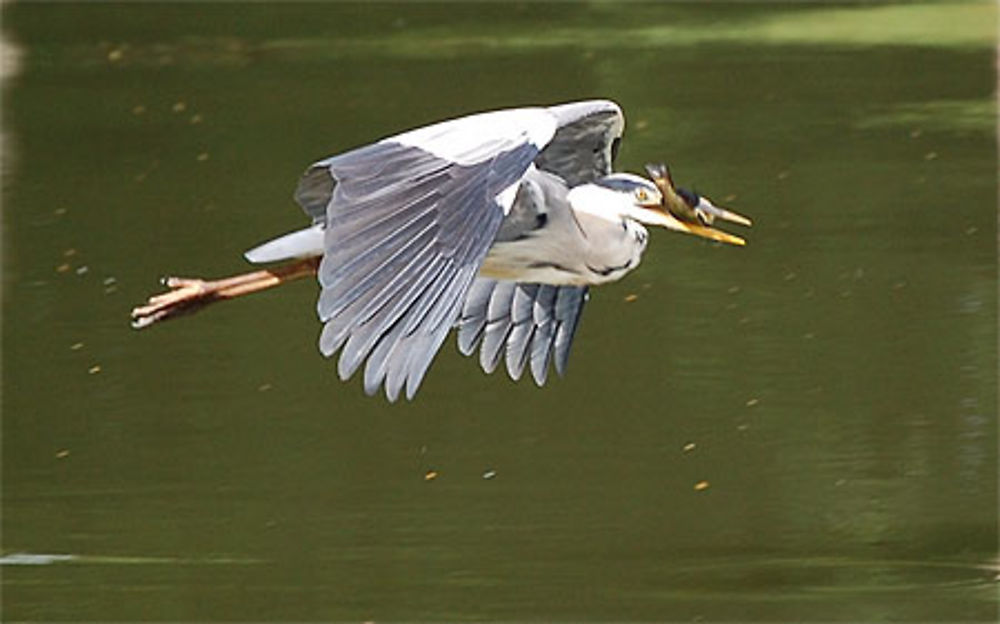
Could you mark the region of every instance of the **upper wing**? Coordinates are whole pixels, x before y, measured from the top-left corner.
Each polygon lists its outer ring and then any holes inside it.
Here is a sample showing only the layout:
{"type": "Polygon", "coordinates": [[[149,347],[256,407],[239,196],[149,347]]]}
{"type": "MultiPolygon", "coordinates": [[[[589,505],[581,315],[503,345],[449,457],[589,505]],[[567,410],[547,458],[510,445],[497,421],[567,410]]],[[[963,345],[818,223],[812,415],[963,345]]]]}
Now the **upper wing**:
{"type": "Polygon", "coordinates": [[[564,179],[570,188],[610,174],[624,128],[624,115],[616,103],[605,99],[564,104],[545,109],[556,118],[558,127],[554,137],[534,161],[537,168],[556,174],[564,179]]]}
{"type": "Polygon", "coordinates": [[[587,295],[587,287],[557,286],[542,284],[527,284],[478,278],[474,282],[466,298],[458,325],[458,340],[460,352],[468,356],[480,347],[480,363],[484,371],[492,373],[504,357],[509,376],[515,380],[519,379],[528,361],[536,384],[542,386],[546,381],[550,359],[554,355],[555,369],[560,375],[564,374],[571,345],[587,295]]]}
{"type": "Polygon", "coordinates": [[[328,357],[341,349],[338,370],[341,379],[349,378],[367,357],[363,387],[371,395],[383,384],[388,398],[395,401],[405,383],[407,397],[412,399],[431,361],[456,320],[468,290],[514,198],[518,181],[555,131],[556,119],[544,109],[516,109],[469,116],[418,129],[315,163],[305,175],[295,196],[309,215],[325,219],[324,252],[318,274],[322,289],[317,311],[324,324],[319,349],[328,357]]]}

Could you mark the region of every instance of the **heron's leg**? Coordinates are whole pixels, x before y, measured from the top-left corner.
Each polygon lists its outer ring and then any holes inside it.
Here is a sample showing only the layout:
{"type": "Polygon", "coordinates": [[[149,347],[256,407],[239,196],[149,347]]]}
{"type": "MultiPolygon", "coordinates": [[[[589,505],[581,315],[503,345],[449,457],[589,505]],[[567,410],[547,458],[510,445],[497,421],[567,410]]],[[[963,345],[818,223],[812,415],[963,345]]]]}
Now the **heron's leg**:
{"type": "Polygon", "coordinates": [[[170,290],[164,293],[150,297],[146,304],[133,308],[131,315],[133,328],[140,329],[170,318],[193,312],[213,302],[229,299],[274,287],[289,281],[316,274],[321,258],[317,256],[294,261],[287,264],[216,280],[205,280],[193,278],[168,277],[162,281],[170,290]]]}

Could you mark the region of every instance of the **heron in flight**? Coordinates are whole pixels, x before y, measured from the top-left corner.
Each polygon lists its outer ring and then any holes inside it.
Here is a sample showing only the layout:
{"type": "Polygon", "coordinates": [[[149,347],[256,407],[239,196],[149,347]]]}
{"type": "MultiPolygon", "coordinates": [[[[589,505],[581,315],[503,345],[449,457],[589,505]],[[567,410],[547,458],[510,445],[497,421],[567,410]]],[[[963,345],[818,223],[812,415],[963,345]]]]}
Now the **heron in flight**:
{"type": "Polygon", "coordinates": [[[132,325],[139,329],[217,301],[269,288],[299,277],[317,274],[321,290],[316,310],[323,325],[318,349],[329,358],[339,351],[338,374],[345,381],[364,364],[363,385],[369,395],[382,388],[390,401],[415,395],[432,361],[451,329],[457,327],[458,349],[467,356],[478,351],[481,367],[490,374],[504,361],[511,379],[518,380],[527,367],[538,386],[545,384],[551,363],[562,376],[589,287],[617,280],[636,267],[647,244],[647,224],[741,246],[743,239],[711,227],[715,218],[749,226],[750,220],[714,205],[709,199],[675,186],[665,165],[647,165],[648,178],[611,170],[624,127],[624,114],[613,101],[593,100],[547,107],[509,109],[471,115],[412,130],[314,163],[303,174],[294,196],[312,222],[310,226],[270,240],[244,253],[250,263],[287,262],[272,268],[214,281],[171,277],[163,281],[171,289],[132,311],[132,325]]]}

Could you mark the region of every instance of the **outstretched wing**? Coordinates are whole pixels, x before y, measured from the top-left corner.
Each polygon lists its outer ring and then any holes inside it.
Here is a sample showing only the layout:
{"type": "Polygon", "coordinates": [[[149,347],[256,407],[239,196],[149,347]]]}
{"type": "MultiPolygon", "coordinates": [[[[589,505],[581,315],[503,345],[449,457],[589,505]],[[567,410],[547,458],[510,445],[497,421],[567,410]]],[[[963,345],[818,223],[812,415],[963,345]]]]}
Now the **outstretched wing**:
{"type": "MultiPolygon", "coordinates": [[[[480,363],[484,371],[491,374],[504,358],[511,379],[519,379],[529,362],[533,379],[540,386],[546,382],[550,360],[554,359],[555,369],[561,376],[565,370],[571,345],[587,295],[587,288],[501,281],[480,278],[475,281],[466,298],[458,325],[458,344],[462,354],[471,355],[479,348],[480,363]]],[[[608,100],[596,100],[559,105],[545,109],[556,119],[557,128],[553,138],[534,161],[535,167],[562,180],[555,183],[551,177],[530,175],[522,182],[512,212],[504,219],[497,240],[515,241],[550,225],[550,217],[557,220],[562,214],[572,218],[571,208],[564,202],[566,189],[610,174],[624,126],[624,117],[618,105],[608,100]],[[540,184],[548,186],[549,192],[543,192],[540,184]]]]}
{"type": "Polygon", "coordinates": [[[469,116],[418,129],[315,163],[304,175],[295,197],[313,219],[325,219],[324,250],[318,276],[322,288],[317,311],[324,325],[319,343],[321,352],[328,357],[339,351],[338,374],[347,380],[365,361],[364,390],[371,395],[382,385],[389,400],[395,401],[405,384],[407,398],[412,398],[438,349],[459,315],[463,301],[513,199],[519,180],[555,131],[556,119],[544,109],[516,109],[469,116]]]}
{"type": "Polygon", "coordinates": [[[555,369],[560,375],[564,374],[572,342],[587,295],[587,287],[559,286],[543,284],[527,284],[478,278],[474,282],[465,300],[458,326],[458,342],[460,351],[467,356],[473,354],[478,346],[480,350],[480,364],[485,372],[492,373],[504,358],[509,376],[518,381],[529,362],[532,375],[537,385],[543,386],[547,378],[550,360],[554,356],[555,369]]]}
{"type": "Polygon", "coordinates": [[[619,106],[610,100],[593,100],[550,107],[545,109],[557,119],[557,129],[553,138],[535,160],[536,167],[562,177],[570,188],[610,174],[624,128],[624,116],[619,106]]]}

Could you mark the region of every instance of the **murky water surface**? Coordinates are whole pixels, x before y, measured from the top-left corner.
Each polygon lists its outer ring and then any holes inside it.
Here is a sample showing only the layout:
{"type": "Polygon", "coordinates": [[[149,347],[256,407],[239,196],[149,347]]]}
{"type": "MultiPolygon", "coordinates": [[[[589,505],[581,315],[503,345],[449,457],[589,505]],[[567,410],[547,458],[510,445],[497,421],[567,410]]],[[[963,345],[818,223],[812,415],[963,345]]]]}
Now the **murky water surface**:
{"type": "Polygon", "coordinates": [[[3,292],[3,613],[10,620],[921,620],[994,620],[997,614],[997,159],[995,119],[994,4],[983,3],[882,6],[606,4],[19,5],[4,9],[4,31],[20,45],[20,73],[4,91],[3,292]],[[215,276],[243,270],[242,250],[305,221],[289,196],[298,175],[310,161],[409,127],[471,111],[598,96],[621,102],[630,123],[618,165],[630,171],[665,158],[678,181],[755,218],[746,249],[726,248],[658,231],[640,270],[592,293],[566,376],[543,389],[485,374],[449,345],[436,360],[416,401],[391,405],[339,380],[316,350],[315,285],[308,281],[140,333],[128,328],[128,310],[157,288],[156,278],[167,273],[215,276]]]}

